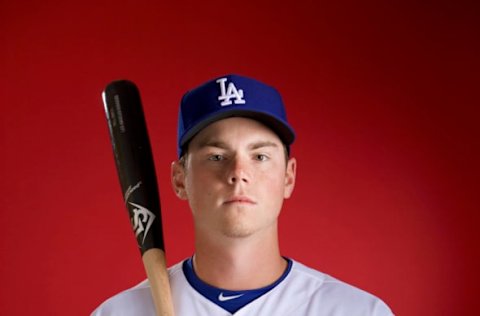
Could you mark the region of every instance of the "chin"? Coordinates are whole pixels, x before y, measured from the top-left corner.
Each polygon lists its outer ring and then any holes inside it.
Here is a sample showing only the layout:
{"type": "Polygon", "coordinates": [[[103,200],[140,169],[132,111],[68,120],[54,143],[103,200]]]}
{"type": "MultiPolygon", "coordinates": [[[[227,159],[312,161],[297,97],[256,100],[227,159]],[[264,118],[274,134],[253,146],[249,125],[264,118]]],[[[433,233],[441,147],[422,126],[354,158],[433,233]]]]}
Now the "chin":
{"type": "Polygon", "coordinates": [[[237,223],[230,226],[227,222],[227,224],[223,225],[222,230],[224,236],[232,238],[243,238],[248,237],[253,234],[254,230],[251,228],[245,225],[241,225],[237,223]]]}
{"type": "Polygon", "coordinates": [[[252,235],[252,233],[248,231],[227,231],[229,232],[224,232],[224,234],[226,237],[233,238],[246,238],[252,235]]]}

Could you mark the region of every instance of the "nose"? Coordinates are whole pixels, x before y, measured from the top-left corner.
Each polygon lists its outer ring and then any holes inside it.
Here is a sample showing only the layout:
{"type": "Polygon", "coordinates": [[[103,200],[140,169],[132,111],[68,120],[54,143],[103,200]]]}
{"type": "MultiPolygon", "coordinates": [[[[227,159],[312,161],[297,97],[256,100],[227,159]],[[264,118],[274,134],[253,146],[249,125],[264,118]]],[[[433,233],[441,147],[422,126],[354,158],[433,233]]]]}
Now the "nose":
{"type": "Polygon", "coordinates": [[[249,183],[250,181],[250,176],[249,174],[247,161],[244,158],[240,157],[236,157],[230,161],[230,164],[229,169],[227,173],[227,179],[229,184],[237,184],[238,182],[249,183]]]}

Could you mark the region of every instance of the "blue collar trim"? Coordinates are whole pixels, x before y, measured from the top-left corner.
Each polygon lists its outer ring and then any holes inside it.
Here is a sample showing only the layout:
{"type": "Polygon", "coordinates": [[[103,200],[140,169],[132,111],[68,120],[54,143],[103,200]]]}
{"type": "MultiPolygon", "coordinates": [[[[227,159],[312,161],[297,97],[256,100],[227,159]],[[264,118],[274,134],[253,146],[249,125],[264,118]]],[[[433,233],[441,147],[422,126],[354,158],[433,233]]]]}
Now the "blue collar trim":
{"type": "Polygon", "coordinates": [[[258,289],[238,291],[233,291],[214,287],[207,284],[198,278],[193,268],[193,262],[192,257],[184,261],[182,266],[185,277],[191,286],[202,295],[214,303],[233,314],[240,309],[271,290],[279,284],[287,277],[291,270],[292,266],[292,260],[288,258],[284,258],[287,260],[287,267],[281,277],[271,285],[258,289]]]}

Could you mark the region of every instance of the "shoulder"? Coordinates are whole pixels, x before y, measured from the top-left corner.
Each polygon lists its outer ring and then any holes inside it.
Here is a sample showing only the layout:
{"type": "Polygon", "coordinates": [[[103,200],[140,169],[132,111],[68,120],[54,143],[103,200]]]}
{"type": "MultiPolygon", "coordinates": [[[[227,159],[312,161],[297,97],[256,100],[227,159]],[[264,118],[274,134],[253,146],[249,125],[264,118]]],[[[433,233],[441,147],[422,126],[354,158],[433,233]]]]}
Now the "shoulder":
{"type": "Polygon", "coordinates": [[[296,287],[304,289],[304,294],[309,296],[309,303],[313,309],[319,309],[334,310],[338,312],[334,315],[393,315],[389,307],[379,298],[372,294],[335,278],[329,275],[309,267],[296,261],[293,261],[290,282],[289,286],[296,287]]]}
{"type": "MultiPolygon", "coordinates": [[[[155,311],[154,306],[150,292],[150,285],[147,279],[138,284],[107,299],[90,315],[93,316],[106,316],[113,315],[117,316],[144,315],[155,315],[155,311]]],[[[181,263],[178,263],[168,269],[170,281],[172,281],[177,277],[179,272],[181,272],[181,263]]]]}
{"type": "Polygon", "coordinates": [[[154,306],[150,294],[150,288],[147,280],[146,280],[133,287],[119,293],[111,297],[102,303],[92,314],[92,316],[98,316],[119,315],[125,316],[142,314],[147,315],[154,315],[154,310],[149,311],[154,306]]]}

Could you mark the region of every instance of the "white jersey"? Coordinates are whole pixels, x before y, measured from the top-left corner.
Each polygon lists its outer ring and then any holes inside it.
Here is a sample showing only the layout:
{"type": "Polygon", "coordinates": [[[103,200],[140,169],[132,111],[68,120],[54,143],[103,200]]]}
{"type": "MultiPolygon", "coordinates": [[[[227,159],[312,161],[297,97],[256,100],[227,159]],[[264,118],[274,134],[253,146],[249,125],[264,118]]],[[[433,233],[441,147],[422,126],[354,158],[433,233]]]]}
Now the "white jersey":
{"type": "MultiPolygon", "coordinates": [[[[169,269],[169,275],[175,312],[175,316],[193,316],[197,315],[206,316],[269,316],[273,315],[280,316],[392,316],[393,314],[387,305],[376,297],[366,292],[292,260],[292,267],[289,273],[276,287],[243,307],[233,314],[229,312],[205,297],[194,289],[187,280],[182,269],[182,263],[178,263],[169,269]]],[[[108,299],[93,312],[91,316],[144,316],[155,315],[154,305],[151,297],[149,284],[146,280],[137,285],[108,299]]]]}

